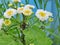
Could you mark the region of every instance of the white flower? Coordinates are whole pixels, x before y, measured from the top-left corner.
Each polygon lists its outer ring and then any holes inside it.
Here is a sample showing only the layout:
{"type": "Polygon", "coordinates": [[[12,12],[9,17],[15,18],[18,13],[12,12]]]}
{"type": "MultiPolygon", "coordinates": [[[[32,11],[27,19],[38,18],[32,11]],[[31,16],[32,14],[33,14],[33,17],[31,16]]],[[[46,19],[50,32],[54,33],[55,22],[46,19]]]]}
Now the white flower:
{"type": "Polygon", "coordinates": [[[6,10],[4,14],[5,19],[6,18],[10,18],[16,14],[18,12],[14,9],[10,8],[6,10]]]}
{"type": "Polygon", "coordinates": [[[36,16],[40,19],[38,20],[44,21],[48,19],[50,14],[46,13],[48,12],[41,9],[38,9],[36,13],[36,16]]]}
{"type": "Polygon", "coordinates": [[[22,14],[20,13],[24,13],[23,12],[24,7],[20,7],[17,9],[17,13],[22,14]]]}
{"type": "Polygon", "coordinates": [[[47,15],[52,16],[52,13],[47,11],[46,10],[47,15]]]}
{"type": "Polygon", "coordinates": [[[35,6],[28,4],[24,6],[26,7],[24,8],[35,8],[35,6]]]}
{"type": "Polygon", "coordinates": [[[27,8],[23,10],[23,13],[25,16],[29,16],[33,13],[31,9],[27,8]]]}
{"type": "Polygon", "coordinates": [[[14,2],[21,2],[21,0],[11,0],[14,2]]]}
{"type": "Polygon", "coordinates": [[[4,21],[3,19],[0,19],[0,31],[2,27],[2,25],[4,21]]]}

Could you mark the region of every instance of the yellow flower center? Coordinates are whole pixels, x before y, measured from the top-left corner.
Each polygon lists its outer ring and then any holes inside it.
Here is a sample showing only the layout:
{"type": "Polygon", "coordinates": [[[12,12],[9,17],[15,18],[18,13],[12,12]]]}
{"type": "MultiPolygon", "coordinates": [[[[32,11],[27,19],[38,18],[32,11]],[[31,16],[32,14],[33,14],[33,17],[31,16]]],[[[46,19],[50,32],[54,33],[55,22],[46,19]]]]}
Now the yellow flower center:
{"type": "Polygon", "coordinates": [[[10,25],[11,23],[11,21],[9,20],[5,20],[4,23],[6,26],[10,25]]]}
{"type": "Polygon", "coordinates": [[[25,13],[29,14],[30,12],[30,10],[25,10],[25,13]]]}
{"type": "Polygon", "coordinates": [[[8,10],[7,15],[11,16],[13,12],[14,11],[9,11],[8,10]]]}
{"type": "Polygon", "coordinates": [[[25,9],[27,10],[23,10],[23,14],[26,16],[30,16],[32,14],[32,10],[30,9],[25,9]]]}
{"type": "Polygon", "coordinates": [[[42,12],[38,13],[41,15],[39,16],[45,17],[46,15],[46,13],[42,12]]]}

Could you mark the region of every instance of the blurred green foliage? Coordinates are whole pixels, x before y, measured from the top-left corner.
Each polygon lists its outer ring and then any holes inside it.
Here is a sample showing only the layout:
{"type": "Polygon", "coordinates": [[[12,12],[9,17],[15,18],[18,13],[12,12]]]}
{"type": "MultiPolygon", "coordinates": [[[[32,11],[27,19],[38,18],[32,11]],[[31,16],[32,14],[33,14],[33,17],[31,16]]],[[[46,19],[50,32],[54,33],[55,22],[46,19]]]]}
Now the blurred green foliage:
{"type": "MultiPolygon", "coordinates": [[[[60,31],[60,25],[58,28],[59,31],[57,35],[53,34],[54,31],[52,31],[54,30],[49,28],[45,30],[40,29],[41,24],[42,25],[38,19],[34,16],[30,17],[28,17],[26,21],[27,22],[29,22],[29,27],[28,27],[22,32],[26,35],[25,36],[26,45],[29,45],[33,43],[35,45],[52,45],[53,43],[53,41],[47,36],[45,31],[49,32],[51,36],[52,35],[55,37],[54,40],[55,45],[60,45],[60,37],[59,39],[60,35],[59,37],[60,31]],[[30,20],[28,20],[29,18],[30,20]],[[30,18],[31,18],[32,19],[30,19],[30,18]],[[33,21],[32,22],[32,20],[33,20],[33,21]]],[[[12,26],[6,27],[6,30],[0,30],[0,45],[23,45],[20,40],[20,38],[18,33],[22,33],[20,31],[20,29],[15,28],[18,27],[19,28],[17,23],[15,22],[17,22],[14,18],[10,19],[12,20],[13,24],[10,25],[12,26]],[[7,31],[6,33],[4,32],[7,31]]],[[[0,18],[4,17],[2,16],[4,11],[7,9],[6,8],[4,4],[2,4],[4,3],[0,4],[0,18]]],[[[39,4],[41,5],[40,8],[42,8],[42,0],[38,0],[39,4]]],[[[44,3],[44,8],[45,10],[48,0],[46,0],[45,5],[44,3]]],[[[56,5],[58,10],[59,5],[57,1],[58,0],[56,0],[56,5]]],[[[18,23],[19,22],[21,21],[19,21],[20,17],[20,16],[17,16],[18,23]]],[[[48,23],[44,25],[49,26],[51,26],[49,24],[51,23],[48,23]]],[[[37,0],[34,0],[37,7],[38,7],[36,1],[37,0]]],[[[27,1],[26,4],[28,4],[28,0],[25,1],[27,1]]],[[[7,5],[9,3],[6,3],[6,7],[7,5]]],[[[59,10],[58,11],[59,13],[59,10]]]]}

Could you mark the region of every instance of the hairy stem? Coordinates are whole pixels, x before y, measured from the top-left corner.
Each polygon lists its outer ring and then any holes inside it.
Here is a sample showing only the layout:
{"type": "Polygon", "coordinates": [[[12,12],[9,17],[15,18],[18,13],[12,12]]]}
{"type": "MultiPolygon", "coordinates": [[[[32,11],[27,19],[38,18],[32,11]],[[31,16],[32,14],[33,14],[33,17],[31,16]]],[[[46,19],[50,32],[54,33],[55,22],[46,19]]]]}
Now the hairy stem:
{"type": "Polygon", "coordinates": [[[24,44],[22,45],[26,45],[25,40],[25,36],[23,32],[23,30],[25,30],[26,25],[25,20],[25,16],[23,14],[23,22],[21,26],[22,29],[20,31],[21,33],[20,34],[21,38],[20,36],[21,40],[22,43],[24,44]]]}

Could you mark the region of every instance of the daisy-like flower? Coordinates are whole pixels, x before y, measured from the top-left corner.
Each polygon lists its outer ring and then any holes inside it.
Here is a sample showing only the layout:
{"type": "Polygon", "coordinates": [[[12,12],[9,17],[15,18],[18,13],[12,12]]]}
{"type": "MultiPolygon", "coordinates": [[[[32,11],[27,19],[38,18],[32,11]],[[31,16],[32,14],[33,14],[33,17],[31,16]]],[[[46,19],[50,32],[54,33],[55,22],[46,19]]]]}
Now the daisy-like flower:
{"type": "Polygon", "coordinates": [[[6,18],[10,18],[16,14],[18,12],[14,9],[10,8],[6,10],[4,14],[5,19],[6,18]]]}
{"type": "Polygon", "coordinates": [[[48,16],[52,16],[52,13],[51,12],[45,11],[48,16]]]}
{"type": "Polygon", "coordinates": [[[4,19],[4,24],[5,26],[9,26],[11,24],[11,20],[7,19],[5,21],[4,19]]]}
{"type": "Polygon", "coordinates": [[[36,13],[36,16],[40,19],[38,20],[44,21],[48,19],[50,15],[51,16],[52,15],[48,12],[41,9],[38,9],[36,13]]]}
{"type": "Polygon", "coordinates": [[[21,0],[11,0],[14,2],[21,2],[21,0]]]}
{"type": "Polygon", "coordinates": [[[20,7],[18,8],[17,9],[17,13],[21,14],[22,12],[23,14],[24,7],[20,7]]]}
{"type": "Polygon", "coordinates": [[[1,30],[3,22],[4,22],[4,19],[0,19],[0,30],[1,30]]]}
{"type": "Polygon", "coordinates": [[[31,8],[32,9],[36,7],[33,5],[28,4],[24,6],[26,7],[24,8],[31,8]]]}
{"type": "Polygon", "coordinates": [[[25,16],[29,16],[33,13],[31,9],[27,8],[26,7],[23,11],[23,13],[25,16]]]}

